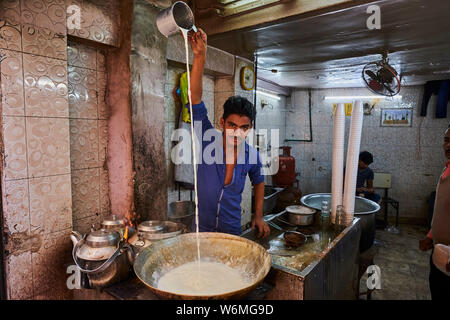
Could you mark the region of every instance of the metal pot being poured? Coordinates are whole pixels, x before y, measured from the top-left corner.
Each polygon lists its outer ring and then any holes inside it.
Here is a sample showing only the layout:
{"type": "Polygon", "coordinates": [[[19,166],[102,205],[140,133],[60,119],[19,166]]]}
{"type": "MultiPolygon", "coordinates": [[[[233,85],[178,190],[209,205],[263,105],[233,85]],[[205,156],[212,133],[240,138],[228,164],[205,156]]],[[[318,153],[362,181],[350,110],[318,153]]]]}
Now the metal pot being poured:
{"type": "Polygon", "coordinates": [[[194,16],[190,8],[187,4],[182,1],[177,1],[169,7],[159,12],[156,19],[156,23],[159,30],[164,36],[168,37],[178,32],[179,32],[180,28],[197,32],[197,29],[194,24],[194,16]]]}

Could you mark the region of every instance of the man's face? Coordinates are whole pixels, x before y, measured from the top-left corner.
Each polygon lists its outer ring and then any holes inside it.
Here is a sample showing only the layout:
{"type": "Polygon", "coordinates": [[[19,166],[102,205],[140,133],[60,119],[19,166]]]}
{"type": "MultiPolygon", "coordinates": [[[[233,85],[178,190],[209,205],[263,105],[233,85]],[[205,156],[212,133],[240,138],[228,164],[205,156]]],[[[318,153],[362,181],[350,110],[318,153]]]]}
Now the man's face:
{"type": "Polygon", "coordinates": [[[249,117],[237,114],[231,114],[225,119],[221,118],[221,126],[225,133],[225,138],[227,146],[237,146],[243,143],[252,126],[251,120],[249,117]]]}
{"type": "Polygon", "coordinates": [[[444,143],[443,146],[446,157],[450,160],[450,129],[447,129],[445,133],[444,139],[444,143]]]}
{"type": "Polygon", "coordinates": [[[369,165],[364,162],[360,160],[359,159],[358,168],[361,170],[366,169],[369,165]]]}

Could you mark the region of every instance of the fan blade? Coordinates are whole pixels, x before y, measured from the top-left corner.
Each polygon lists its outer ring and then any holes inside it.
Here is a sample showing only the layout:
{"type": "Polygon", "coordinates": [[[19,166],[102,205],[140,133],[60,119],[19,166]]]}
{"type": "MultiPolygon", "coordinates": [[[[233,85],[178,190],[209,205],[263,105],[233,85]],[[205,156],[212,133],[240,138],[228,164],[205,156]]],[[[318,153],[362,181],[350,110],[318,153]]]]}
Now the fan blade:
{"type": "Polygon", "coordinates": [[[369,83],[369,87],[373,90],[377,92],[381,91],[383,87],[381,83],[375,80],[371,80],[369,83]]]}
{"type": "Polygon", "coordinates": [[[373,80],[379,81],[379,80],[376,74],[370,70],[367,70],[365,71],[368,76],[373,80]]]}
{"type": "Polygon", "coordinates": [[[396,92],[393,90],[385,84],[383,82],[382,84],[390,93],[394,94],[396,92]]]}
{"type": "Polygon", "coordinates": [[[378,71],[377,75],[380,80],[380,82],[387,83],[391,83],[394,77],[393,73],[389,71],[389,70],[383,67],[383,68],[378,71]]]}

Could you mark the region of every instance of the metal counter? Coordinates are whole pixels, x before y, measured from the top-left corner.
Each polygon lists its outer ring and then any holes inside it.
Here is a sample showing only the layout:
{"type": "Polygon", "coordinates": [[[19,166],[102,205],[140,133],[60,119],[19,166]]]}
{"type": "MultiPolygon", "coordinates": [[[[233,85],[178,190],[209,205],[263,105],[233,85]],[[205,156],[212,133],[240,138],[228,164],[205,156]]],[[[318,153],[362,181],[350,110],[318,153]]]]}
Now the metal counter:
{"type": "MultiPolygon", "coordinates": [[[[359,246],[361,234],[360,218],[355,218],[352,225],[345,229],[337,236],[333,234],[333,238],[320,244],[315,243],[305,244],[296,249],[282,248],[283,232],[271,227],[271,234],[266,240],[258,239],[254,231],[250,230],[245,231],[241,236],[263,245],[271,255],[272,261],[272,267],[265,281],[273,287],[266,295],[264,299],[302,300],[311,299],[357,299],[358,285],[358,268],[359,246]]],[[[318,231],[320,227],[317,222],[319,217],[315,217],[316,222],[311,228],[318,231]]],[[[286,213],[281,213],[271,218],[281,217],[287,221],[286,213]]]]}

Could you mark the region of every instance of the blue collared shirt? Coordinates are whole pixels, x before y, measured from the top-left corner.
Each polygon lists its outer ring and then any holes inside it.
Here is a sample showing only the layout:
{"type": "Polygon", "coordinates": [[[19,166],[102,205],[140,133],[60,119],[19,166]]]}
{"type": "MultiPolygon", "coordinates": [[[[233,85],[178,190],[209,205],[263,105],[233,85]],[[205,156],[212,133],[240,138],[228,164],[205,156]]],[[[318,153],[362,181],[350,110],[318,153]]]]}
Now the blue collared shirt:
{"type": "MultiPolygon", "coordinates": [[[[197,178],[199,222],[199,231],[204,232],[221,232],[239,235],[241,232],[241,202],[247,174],[253,184],[258,184],[264,181],[264,177],[262,174],[262,166],[258,151],[244,142],[240,149],[246,152],[238,152],[237,162],[234,168],[232,180],[230,184],[224,186],[226,167],[223,154],[222,134],[216,134],[211,141],[203,141],[208,139],[203,138],[206,131],[211,129],[215,130],[208,118],[207,114],[207,110],[203,102],[193,106],[194,129],[199,140],[202,141],[201,146],[203,157],[208,151],[215,159],[213,163],[202,160],[197,167],[197,178]],[[215,155],[215,150],[218,150],[220,154],[215,155]],[[217,148],[210,148],[215,145],[217,148]],[[198,129],[201,124],[201,130],[198,129]]],[[[195,231],[195,218],[192,224],[195,231]]],[[[189,104],[185,106],[189,109],[189,104]]]]}

